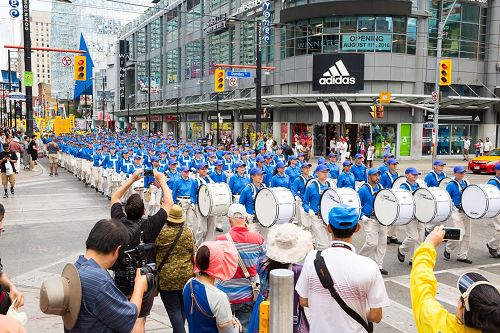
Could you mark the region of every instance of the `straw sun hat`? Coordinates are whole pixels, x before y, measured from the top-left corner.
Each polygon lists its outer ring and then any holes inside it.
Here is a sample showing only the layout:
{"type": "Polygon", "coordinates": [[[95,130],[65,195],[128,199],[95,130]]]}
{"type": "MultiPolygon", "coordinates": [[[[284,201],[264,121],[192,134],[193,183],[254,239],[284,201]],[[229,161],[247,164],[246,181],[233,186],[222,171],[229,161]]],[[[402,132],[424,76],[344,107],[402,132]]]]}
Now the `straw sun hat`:
{"type": "Polygon", "coordinates": [[[292,223],[287,223],[272,227],[268,233],[267,256],[271,259],[286,264],[293,263],[297,263],[303,260],[308,253],[313,250],[313,246],[312,237],[309,231],[304,230],[292,223]]]}

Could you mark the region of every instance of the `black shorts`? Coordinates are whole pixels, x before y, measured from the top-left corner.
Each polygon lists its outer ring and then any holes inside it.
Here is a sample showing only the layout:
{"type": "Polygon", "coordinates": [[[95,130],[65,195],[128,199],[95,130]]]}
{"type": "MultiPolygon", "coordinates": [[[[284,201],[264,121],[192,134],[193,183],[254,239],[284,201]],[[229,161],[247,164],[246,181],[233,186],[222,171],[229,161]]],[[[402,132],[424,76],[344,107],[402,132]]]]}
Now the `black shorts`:
{"type": "Polygon", "coordinates": [[[38,153],[36,152],[34,153],[32,153],[30,154],[33,161],[36,161],[38,157],[38,153]]]}
{"type": "Polygon", "coordinates": [[[149,315],[153,306],[154,299],[156,295],[155,294],[155,288],[151,288],[153,289],[147,292],[143,295],[141,310],[139,314],[139,318],[146,317],[149,315]]]}

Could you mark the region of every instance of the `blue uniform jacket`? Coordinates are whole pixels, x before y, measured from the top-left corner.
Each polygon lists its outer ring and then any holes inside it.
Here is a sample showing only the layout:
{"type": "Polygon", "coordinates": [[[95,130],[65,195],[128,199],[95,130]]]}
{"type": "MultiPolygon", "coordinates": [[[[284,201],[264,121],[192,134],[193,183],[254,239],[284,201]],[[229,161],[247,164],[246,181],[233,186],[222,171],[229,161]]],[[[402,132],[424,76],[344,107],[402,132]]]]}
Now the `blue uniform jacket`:
{"type": "Polygon", "coordinates": [[[460,184],[454,177],[452,181],[446,186],[446,189],[450,195],[451,198],[455,207],[460,208],[461,206],[461,201],[462,191],[468,186],[468,182],[464,179],[460,184]]]}
{"type": "Polygon", "coordinates": [[[238,174],[232,175],[229,181],[229,186],[232,193],[233,194],[241,194],[241,193],[245,187],[247,185],[250,183],[250,179],[245,175],[241,176],[238,174]]]}
{"type": "Polygon", "coordinates": [[[424,179],[425,182],[428,187],[438,187],[439,185],[439,181],[447,176],[446,175],[444,172],[438,174],[437,172],[433,171],[432,171],[426,175],[424,179]]]}
{"type": "Polygon", "coordinates": [[[312,209],[316,215],[319,211],[319,207],[321,195],[320,193],[324,191],[329,187],[328,184],[323,185],[318,181],[310,181],[307,186],[305,192],[302,205],[305,212],[308,213],[312,209]],[[318,183],[320,187],[318,190],[318,183]]]}
{"type": "MultiPolygon", "coordinates": [[[[198,191],[199,187],[203,184],[202,178],[198,175],[193,181],[192,183],[190,197],[191,195],[191,203],[193,204],[197,204],[198,202],[198,191]]],[[[203,179],[205,182],[206,183],[213,183],[213,181],[209,176],[203,179]]]]}
{"type": "Polygon", "coordinates": [[[326,163],[327,166],[330,171],[329,172],[329,178],[333,179],[337,179],[338,178],[340,173],[340,169],[338,165],[337,164],[332,162],[330,162],[326,163]]]}
{"type": "Polygon", "coordinates": [[[358,196],[359,196],[362,208],[362,217],[363,215],[369,218],[372,216],[373,212],[373,207],[375,195],[377,193],[382,189],[382,187],[379,183],[374,189],[371,185],[367,183],[362,186],[361,187],[358,192],[358,196]]]}
{"type": "Polygon", "coordinates": [[[365,165],[363,164],[359,165],[355,163],[356,164],[353,164],[351,168],[351,172],[354,176],[355,181],[362,181],[367,182],[367,169],[365,165]]]}
{"type": "Polygon", "coordinates": [[[381,174],[380,183],[385,189],[391,189],[392,187],[393,182],[399,177],[399,173],[392,174],[388,169],[387,171],[381,174]]]}
{"type": "Polygon", "coordinates": [[[413,185],[407,181],[400,185],[400,188],[403,189],[410,191],[412,193],[416,191],[420,187],[418,183],[416,181],[413,185]]]}
{"type": "Polygon", "coordinates": [[[186,196],[186,197],[191,195],[191,191],[194,180],[190,178],[185,179],[181,177],[176,177],[173,183],[172,195],[175,203],[179,203],[178,199],[176,198],[179,196],[186,196]]]}
{"type": "Polygon", "coordinates": [[[300,167],[299,166],[291,167],[293,166],[288,166],[285,171],[285,174],[289,176],[290,180],[292,183],[294,182],[296,178],[300,176],[302,172],[300,167]]]}
{"type": "Polygon", "coordinates": [[[354,191],[355,189],[355,180],[354,176],[352,172],[347,172],[343,171],[339,176],[337,182],[337,187],[340,188],[352,188],[354,191]]]}
{"type": "Polygon", "coordinates": [[[305,186],[308,180],[312,178],[310,175],[307,179],[302,175],[301,175],[294,180],[292,184],[291,190],[294,197],[298,196],[303,200],[305,193],[305,186]]]}
{"type": "Polygon", "coordinates": [[[289,176],[285,174],[282,176],[278,174],[275,174],[271,179],[270,187],[283,187],[288,189],[292,188],[291,187],[290,177],[289,176]]]}
{"type": "Polygon", "coordinates": [[[250,214],[254,215],[255,213],[255,196],[260,189],[265,188],[265,187],[262,183],[260,188],[256,189],[255,185],[253,183],[249,183],[241,192],[240,194],[239,203],[245,206],[247,213],[250,214]]]}
{"type": "Polygon", "coordinates": [[[210,177],[214,182],[219,183],[223,183],[227,181],[227,174],[223,171],[220,173],[217,172],[217,171],[213,171],[215,172],[210,173],[210,177]]]}
{"type": "Polygon", "coordinates": [[[384,172],[389,171],[389,167],[387,163],[384,162],[379,168],[378,170],[382,173],[380,174],[386,173],[384,172]]]}

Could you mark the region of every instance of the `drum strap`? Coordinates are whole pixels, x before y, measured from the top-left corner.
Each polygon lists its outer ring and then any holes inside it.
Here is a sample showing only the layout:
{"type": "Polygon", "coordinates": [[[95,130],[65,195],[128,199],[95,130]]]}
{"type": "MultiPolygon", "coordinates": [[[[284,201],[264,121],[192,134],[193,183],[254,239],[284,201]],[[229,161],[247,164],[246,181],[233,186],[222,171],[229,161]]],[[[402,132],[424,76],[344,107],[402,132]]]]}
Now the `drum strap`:
{"type": "Polygon", "coordinates": [[[445,173],[443,171],[443,178],[440,179],[436,172],[435,171],[431,171],[434,175],[436,179],[437,182],[439,183],[440,180],[445,178],[447,177],[445,173]]]}
{"type": "MultiPolygon", "coordinates": [[[[367,186],[368,186],[372,194],[372,196],[374,196],[376,192],[375,191],[373,187],[368,183],[366,183],[362,185],[367,186]]],[[[384,188],[383,187],[381,184],[377,184],[378,191],[377,192],[377,193],[384,188]]]]}
{"type": "Polygon", "coordinates": [[[386,171],[386,173],[390,179],[394,182],[398,177],[399,179],[399,174],[400,173],[396,172],[395,177],[394,179],[393,176],[390,172],[391,171],[386,171]]]}
{"type": "Polygon", "coordinates": [[[495,181],[496,181],[499,186],[500,184],[500,179],[499,179],[495,176],[495,177],[491,179],[495,181]]]}
{"type": "MultiPolygon", "coordinates": [[[[458,187],[458,188],[461,192],[463,191],[462,187],[458,181],[454,178],[453,178],[452,182],[454,182],[458,187]]],[[[466,186],[464,187],[468,187],[469,186],[469,182],[468,184],[467,180],[464,179],[465,184],[466,186]]]]}

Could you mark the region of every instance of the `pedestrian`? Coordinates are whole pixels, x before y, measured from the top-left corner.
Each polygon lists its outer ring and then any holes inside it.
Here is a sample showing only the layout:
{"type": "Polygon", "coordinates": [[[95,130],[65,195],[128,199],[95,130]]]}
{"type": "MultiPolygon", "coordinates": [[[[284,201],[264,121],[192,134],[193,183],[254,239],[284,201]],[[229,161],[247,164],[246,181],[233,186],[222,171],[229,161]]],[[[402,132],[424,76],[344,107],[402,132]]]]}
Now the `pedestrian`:
{"type": "Polygon", "coordinates": [[[329,143],[329,148],[331,153],[335,153],[336,154],[337,145],[335,137],[332,137],[332,138],[329,143]]]}
{"type": "Polygon", "coordinates": [[[23,149],[22,158],[23,162],[24,170],[29,170],[30,168],[30,156],[28,152],[29,146],[29,141],[30,141],[28,136],[24,136],[23,141],[23,149]]]}
{"type": "Polygon", "coordinates": [[[471,142],[469,137],[464,137],[463,144],[463,153],[464,161],[468,161],[469,159],[469,154],[470,146],[471,142]]]}
{"type": "Polygon", "coordinates": [[[391,154],[392,151],[392,147],[390,143],[386,140],[384,140],[383,150],[383,154],[385,155],[387,154],[391,154]]]}
{"type": "Polygon", "coordinates": [[[239,333],[241,329],[241,325],[236,317],[233,316],[228,298],[226,294],[215,286],[215,280],[224,281],[231,279],[234,275],[238,266],[237,251],[234,245],[226,241],[209,241],[201,244],[195,255],[194,270],[196,277],[189,280],[184,287],[183,294],[184,307],[186,310],[186,316],[190,333],[216,333],[220,332],[229,333],[239,333]]]}
{"type": "MultiPolygon", "coordinates": [[[[302,270],[302,265],[300,264],[309,252],[313,250],[313,246],[312,237],[309,231],[304,230],[292,223],[288,223],[272,227],[268,235],[267,250],[267,255],[259,262],[258,271],[261,283],[259,295],[255,304],[250,323],[248,333],[259,333],[260,310],[259,312],[261,302],[269,299],[270,291],[270,274],[273,269],[290,269],[294,274],[294,281],[297,282],[302,270]]],[[[304,312],[304,308],[299,303],[299,294],[294,290],[293,315],[293,333],[307,332],[309,328],[309,324],[304,312]]]]}
{"type": "Polygon", "coordinates": [[[264,258],[265,254],[264,238],[258,233],[250,231],[246,223],[248,215],[244,206],[240,204],[232,204],[229,209],[227,214],[231,228],[228,233],[217,237],[217,240],[231,242],[235,245],[238,252],[239,262],[237,270],[234,276],[230,279],[226,281],[219,281],[216,286],[227,295],[231,305],[231,310],[241,323],[242,329],[242,333],[247,333],[251,314],[254,307],[254,291],[258,291],[259,279],[257,272],[257,263],[264,258]]]}
{"type": "Polygon", "coordinates": [[[373,163],[375,152],[375,146],[374,146],[372,141],[370,141],[368,142],[367,155],[367,167],[369,168],[373,168],[373,163]]]}
{"type": "Polygon", "coordinates": [[[182,293],[184,287],[188,280],[193,277],[194,263],[194,235],[190,228],[185,227],[185,220],[182,207],[178,205],[173,205],[165,225],[156,240],[156,259],[159,281],[159,294],[166,310],[174,333],[185,333],[185,321],[186,317],[182,293]]]}
{"type": "Polygon", "coordinates": [[[9,143],[3,143],[3,150],[0,154],[0,167],[2,183],[4,190],[4,198],[9,198],[8,189],[8,185],[10,182],[10,193],[14,196],[14,190],[16,175],[15,170],[15,164],[17,160],[17,155],[13,152],[10,151],[9,143]]]}
{"type": "Polygon", "coordinates": [[[9,143],[10,151],[15,153],[17,157],[17,160],[15,164],[15,172],[16,174],[19,173],[20,168],[20,164],[21,156],[23,150],[23,146],[21,145],[17,136],[14,136],[10,141],[9,143]]]}
{"type": "Polygon", "coordinates": [[[486,155],[492,150],[493,146],[492,142],[490,141],[489,137],[486,137],[486,140],[483,145],[483,151],[484,155],[486,155]]]}
{"type": "Polygon", "coordinates": [[[47,144],[47,148],[46,148],[48,153],[50,166],[50,176],[56,175],[57,177],[58,173],[57,171],[58,165],[58,154],[60,150],[59,145],[55,142],[55,138],[54,134],[51,134],[51,141],[47,144]]]}
{"type": "Polygon", "coordinates": [[[39,146],[38,148],[37,139],[36,141],[37,136],[33,135],[29,144],[28,151],[29,156],[30,154],[30,171],[39,171],[35,169],[35,165],[37,164],[38,154],[39,146]]]}
{"type": "Polygon", "coordinates": [[[482,156],[483,148],[484,148],[483,144],[483,140],[481,139],[480,138],[474,146],[475,150],[475,153],[476,157],[482,156]]]}
{"type": "Polygon", "coordinates": [[[427,237],[425,241],[416,251],[414,257],[414,265],[410,275],[410,288],[412,308],[418,332],[470,332],[497,333],[500,326],[500,293],[497,287],[480,274],[475,272],[469,272],[460,276],[457,285],[460,295],[456,314],[449,313],[436,299],[436,293],[439,286],[433,270],[436,263],[436,248],[442,243],[445,233],[442,226],[437,226],[427,237]]]}
{"type": "Polygon", "coordinates": [[[337,332],[348,333],[364,332],[363,328],[369,332],[374,323],[379,323],[382,319],[382,308],[391,304],[381,275],[377,264],[369,258],[356,254],[352,242],[353,234],[358,232],[362,229],[358,223],[359,216],[358,211],[354,208],[342,204],[333,208],[328,215],[328,233],[333,234],[333,240],[329,247],[323,251],[311,251],[305,259],[301,273],[296,284],[296,290],[299,295],[300,305],[310,308],[310,333],[337,332]],[[330,283],[325,282],[330,279],[330,283]]]}

